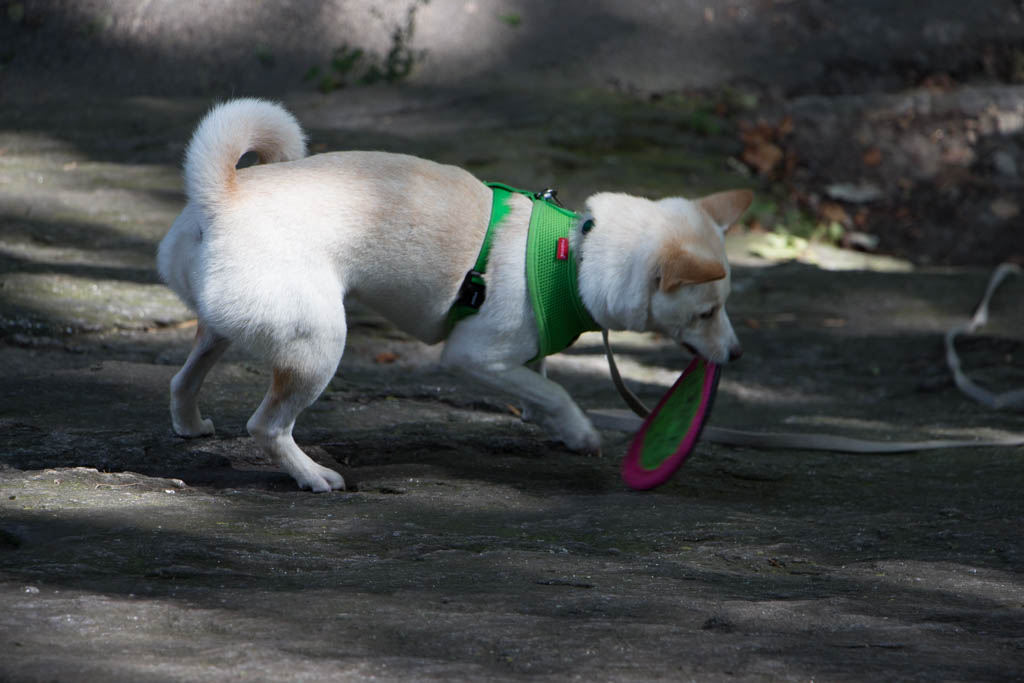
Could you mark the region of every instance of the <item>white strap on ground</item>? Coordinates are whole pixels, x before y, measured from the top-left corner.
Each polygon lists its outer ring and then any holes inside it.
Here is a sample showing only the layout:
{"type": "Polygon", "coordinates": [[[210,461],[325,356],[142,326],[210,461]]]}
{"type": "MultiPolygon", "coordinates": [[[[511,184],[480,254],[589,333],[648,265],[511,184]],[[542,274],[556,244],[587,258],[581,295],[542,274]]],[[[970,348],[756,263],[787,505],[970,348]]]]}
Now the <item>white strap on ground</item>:
{"type": "Polygon", "coordinates": [[[974,400],[992,409],[996,410],[1013,407],[1024,407],[1024,389],[1020,389],[998,394],[982,387],[973,381],[963,372],[960,360],[955,348],[955,339],[959,334],[973,333],[988,322],[988,310],[990,301],[994,293],[1008,275],[1020,275],[1022,271],[1021,267],[1010,263],[1004,263],[998,267],[991,277],[985,293],[974,314],[969,322],[949,330],[945,337],[946,359],[957,386],[962,392],[974,400]]]}
{"type": "MultiPolygon", "coordinates": [[[[891,454],[925,450],[995,446],[1011,447],[1024,446],[1024,436],[1018,435],[982,440],[959,440],[945,439],[914,441],[885,441],[861,439],[821,433],[766,433],[706,426],[701,437],[708,441],[725,445],[770,449],[810,450],[860,454],[891,454]]],[[[994,293],[1009,274],[1022,274],[1020,266],[1006,263],[999,266],[993,274],[971,321],[950,330],[945,337],[947,363],[958,388],[969,397],[993,409],[1024,406],[1024,389],[995,394],[974,382],[963,372],[954,342],[957,335],[974,332],[987,323],[989,303],[994,293]]],[[[650,411],[635,394],[628,389],[622,379],[614,359],[606,330],[601,330],[612,380],[624,400],[635,414],[620,409],[587,411],[597,428],[627,432],[637,432],[650,411]]]]}

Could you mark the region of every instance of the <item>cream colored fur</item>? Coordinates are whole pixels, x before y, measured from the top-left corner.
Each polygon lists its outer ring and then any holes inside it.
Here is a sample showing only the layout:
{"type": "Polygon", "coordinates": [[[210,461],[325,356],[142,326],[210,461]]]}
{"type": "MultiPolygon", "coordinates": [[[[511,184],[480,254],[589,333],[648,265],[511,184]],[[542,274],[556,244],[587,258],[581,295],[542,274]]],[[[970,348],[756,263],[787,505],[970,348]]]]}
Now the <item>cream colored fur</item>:
{"type": "MultiPolygon", "coordinates": [[[[303,487],[322,492],[345,486],[341,475],[312,461],[292,440],[296,416],[319,396],[336,370],[346,341],[345,297],[356,297],[423,342],[435,343],[445,339],[447,314],[467,270],[473,266],[489,220],[492,191],[464,170],[409,156],[376,152],[343,152],[305,157],[305,139],[295,119],[277,104],[245,98],[215,107],[200,123],[186,151],[185,186],[189,201],[160,245],[157,264],[164,281],[198,314],[199,330],[190,357],[171,381],[171,413],[174,430],[185,437],[213,434],[213,423],[199,414],[198,395],[204,377],[232,341],[264,356],[274,371],[271,386],[247,427],[261,448],[303,487]],[[246,152],[257,152],[263,164],[236,171],[237,160],[246,152]]],[[[596,194],[585,203],[597,226],[584,238],[578,228],[572,236],[573,253],[578,254],[580,293],[587,308],[602,327],[659,331],[719,363],[739,356],[739,345],[724,309],[730,283],[721,234],[748,207],[750,192],[736,191],[694,201],[678,198],[655,201],[618,194],[596,194]]],[[[446,341],[441,362],[524,400],[529,414],[575,451],[599,452],[600,436],[565,390],[524,364],[537,353],[537,334],[525,282],[525,244],[531,204],[526,197],[514,196],[512,209],[495,236],[487,269],[487,297],[478,314],[459,322],[446,341]]]]}

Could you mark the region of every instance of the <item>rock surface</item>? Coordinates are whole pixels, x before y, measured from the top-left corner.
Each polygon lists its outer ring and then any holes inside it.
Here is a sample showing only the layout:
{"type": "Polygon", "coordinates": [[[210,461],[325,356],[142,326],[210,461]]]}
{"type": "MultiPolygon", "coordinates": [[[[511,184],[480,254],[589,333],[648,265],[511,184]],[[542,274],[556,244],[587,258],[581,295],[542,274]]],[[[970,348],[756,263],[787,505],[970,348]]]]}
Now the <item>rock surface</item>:
{"type": "MultiPolygon", "coordinates": [[[[573,456],[516,417],[508,400],[436,369],[437,348],[420,346],[365,309],[353,308],[348,348],[335,381],[298,422],[296,438],[317,460],[344,473],[349,491],[318,495],[301,492],[255,452],[244,425],[270,380],[266,366],[233,348],[209,376],[201,405],[219,429],[215,437],[184,441],[170,433],[167,386],[195,334],[191,314],[155,279],[153,249],[182,205],[178,163],[192,128],[236,63],[217,71],[213,57],[251,59],[253,30],[300,4],[279,2],[248,17],[227,10],[221,27],[202,25],[186,13],[174,35],[167,3],[139,3],[135,10],[97,0],[60,15],[58,3],[9,3],[5,36],[78,36],[51,52],[53,75],[23,61],[43,53],[37,42],[7,42],[0,121],[0,597],[0,679],[15,681],[432,680],[1015,680],[1024,660],[1023,451],[982,447],[880,457],[733,448],[705,443],[671,482],[651,493],[629,492],[617,474],[627,436],[608,432],[601,458],[573,456]],[[187,44],[189,30],[236,37],[205,53],[187,44]],[[91,69],[70,59],[101,37],[104,48],[91,69]],[[92,74],[87,85],[58,87],[75,74],[92,74]],[[181,85],[204,63],[205,85],[181,85]],[[180,62],[160,61],[181,47],[180,62]]],[[[987,437],[1024,431],[1020,412],[990,412],[959,395],[944,366],[942,333],[969,317],[998,253],[955,268],[914,268],[906,261],[809,245],[799,251],[805,262],[777,262],[787,251],[750,232],[731,241],[735,283],[729,309],[747,354],[723,373],[713,425],[781,431],[823,431],[873,438],[987,437]]],[[[443,83],[441,66],[426,59],[421,82],[317,92],[279,76],[294,53],[275,46],[266,93],[281,97],[307,127],[314,150],[371,147],[424,155],[520,186],[556,186],[570,207],[598,188],[662,195],[755,183],[725,160],[739,153],[735,137],[709,135],[675,99],[639,97],[568,80],[585,60],[561,62],[531,52],[533,74],[562,86],[556,98],[540,87],[443,83]]],[[[890,20],[891,28],[864,59],[877,83],[919,15],[897,3],[868,3],[879,24],[857,24],[833,46],[824,4],[739,2],[710,13],[693,3],[669,25],[664,2],[627,17],[610,2],[581,22],[598,41],[593,64],[616,65],[641,88],[660,88],[669,71],[642,67],[686,33],[686,21],[710,22],[712,38],[749,35],[774,16],[795,47],[777,62],[796,64],[802,54],[842,55],[890,20]]],[[[1017,279],[995,298],[990,327],[960,343],[966,369],[998,389],[1022,385],[1024,283],[1017,279]]],[[[626,379],[649,402],[665,391],[688,359],[657,336],[613,335],[626,379]]],[[[618,406],[595,334],[550,361],[551,374],[588,408],[618,406]]],[[[934,46],[1013,38],[1013,22],[980,29],[972,13],[951,10],[917,25],[921,55],[934,57],[934,46]]],[[[445,15],[478,27],[490,4],[434,1],[419,8],[417,40],[430,47],[445,15]]],[[[770,44],[753,40],[706,64],[708,86],[752,76],[733,66],[765,60],[770,44]]],[[[762,79],[801,97],[821,91],[820,62],[765,70],[762,79]]],[[[546,26],[564,17],[549,3],[518,2],[494,22],[512,36],[539,15],[546,26]]],[[[811,116],[812,100],[796,98],[787,106],[799,116],[857,127],[863,118],[836,99],[811,116]]],[[[479,36],[467,41],[463,61],[481,60],[479,36]]],[[[337,40],[340,33],[316,35],[294,50],[337,40]]],[[[1006,179],[1016,147],[996,163],[1006,179]]]]}

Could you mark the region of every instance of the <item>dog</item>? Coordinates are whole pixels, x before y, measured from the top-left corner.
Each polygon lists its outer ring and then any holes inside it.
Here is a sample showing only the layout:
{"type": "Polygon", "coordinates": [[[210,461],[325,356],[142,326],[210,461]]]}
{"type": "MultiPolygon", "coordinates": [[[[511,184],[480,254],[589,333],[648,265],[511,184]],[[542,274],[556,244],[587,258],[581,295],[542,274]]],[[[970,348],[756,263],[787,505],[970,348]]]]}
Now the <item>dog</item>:
{"type": "MultiPolygon", "coordinates": [[[[200,122],[185,152],[184,181],[187,203],[159,245],[157,260],[160,277],[198,316],[197,336],[186,362],[170,381],[170,410],[174,432],[187,438],[214,434],[214,424],[200,415],[198,397],[204,378],[232,342],[264,358],[273,370],[269,388],[246,428],[265,454],[292,476],[301,488],[319,492],[345,488],[342,475],[313,461],[296,444],[291,433],[298,414],[317,399],[337,370],[346,342],[345,298],[354,297],[427,345],[445,341],[441,361],[492,388],[516,395],[540,424],[573,451],[598,454],[601,436],[564,388],[547,378],[540,363],[529,363],[538,352],[538,331],[527,292],[525,253],[532,200],[518,193],[507,199],[508,212],[494,233],[486,272],[487,294],[478,312],[449,328],[449,312],[486,234],[492,207],[492,189],[463,169],[407,155],[368,151],[346,151],[306,156],[306,138],[295,118],[278,104],[247,97],[216,105],[200,122]],[[250,152],[262,163],[238,170],[237,161],[250,152]]],[[[659,332],[717,364],[737,359],[743,352],[725,309],[731,274],[724,247],[724,233],[752,203],[750,190],[731,190],[692,200],[677,197],[655,200],[614,193],[597,193],[585,200],[588,234],[575,228],[567,239],[577,261],[579,298],[595,322],[607,329],[659,332]]]]}

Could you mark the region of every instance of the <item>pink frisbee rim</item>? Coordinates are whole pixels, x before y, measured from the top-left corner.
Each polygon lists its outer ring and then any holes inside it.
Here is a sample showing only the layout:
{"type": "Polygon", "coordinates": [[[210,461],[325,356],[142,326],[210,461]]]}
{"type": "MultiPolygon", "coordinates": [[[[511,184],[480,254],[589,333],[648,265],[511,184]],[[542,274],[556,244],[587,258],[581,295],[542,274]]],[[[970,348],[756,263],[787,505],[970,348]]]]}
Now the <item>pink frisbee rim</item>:
{"type": "Polygon", "coordinates": [[[622,479],[634,490],[647,490],[657,487],[672,477],[690,454],[698,441],[712,406],[721,366],[696,356],[646,419],[637,433],[622,463],[622,479]],[[649,429],[668,400],[687,377],[703,363],[705,372],[700,403],[688,429],[678,448],[654,469],[646,469],[641,464],[644,440],[649,429]]]}

